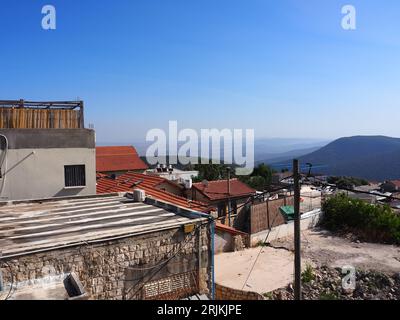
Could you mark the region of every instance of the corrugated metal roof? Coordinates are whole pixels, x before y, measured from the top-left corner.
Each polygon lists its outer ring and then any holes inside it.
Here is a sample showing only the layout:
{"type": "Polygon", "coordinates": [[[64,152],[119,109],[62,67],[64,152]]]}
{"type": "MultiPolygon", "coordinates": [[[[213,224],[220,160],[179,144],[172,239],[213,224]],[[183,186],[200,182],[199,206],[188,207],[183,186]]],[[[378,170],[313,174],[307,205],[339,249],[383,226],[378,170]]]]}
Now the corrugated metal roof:
{"type": "Polygon", "coordinates": [[[125,171],[132,170],[145,170],[149,168],[139,156],[136,150],[133,146],[105,146],[103,147],[96,147],[96,171],[99,172],[125,171]]]}
{"type": "Polygon", "coordinates": [[[93,197],[82,197],[48,200],[41,203],[36,201],[31,202],[7,205],[0,207],[0,250],[4,256],[25,253],[41,249],[49,249],[63,245],[72,245],[81,244],[87,241],[99,240],[119,236],[141,234],[176,227],[194,221],[200,221],[200,219],[191,219],[152,205],[134,202],[118,194],[93,197]]]}

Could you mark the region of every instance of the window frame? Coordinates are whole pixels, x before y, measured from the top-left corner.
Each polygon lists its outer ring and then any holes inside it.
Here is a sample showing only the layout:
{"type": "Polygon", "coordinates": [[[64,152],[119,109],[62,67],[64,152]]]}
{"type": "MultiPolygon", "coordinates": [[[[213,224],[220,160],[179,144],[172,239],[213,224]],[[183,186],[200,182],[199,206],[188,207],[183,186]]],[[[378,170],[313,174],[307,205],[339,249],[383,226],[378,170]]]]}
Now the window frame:
{"type": "Polygon", "coordinates": [[[87,186],[86,175],[86,165],[84,164],[79,164],[75,165],[64,165],[64,188],[67,189],[80,188],[84,188],[87,186]],[[70,178],[71,179],[80,182],[83,180],[83,184],[79,184],[67,185],[69,184],[67,180],[67,172],[68,168],[74,168],[72,167],[78,168],[78,167],[82,169],[83,167],[83,172],[80,172],[81,174],[83,173],[83,176],[70,178]]]}

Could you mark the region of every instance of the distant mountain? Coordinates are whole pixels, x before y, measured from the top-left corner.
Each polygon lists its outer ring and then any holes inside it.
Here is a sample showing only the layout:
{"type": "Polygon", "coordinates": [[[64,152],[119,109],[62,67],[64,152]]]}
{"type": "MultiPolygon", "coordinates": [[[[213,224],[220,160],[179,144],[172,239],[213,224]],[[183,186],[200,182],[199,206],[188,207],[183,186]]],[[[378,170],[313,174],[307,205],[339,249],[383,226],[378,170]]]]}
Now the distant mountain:
{"type": "Polygon", "coordinates": [[[400,178],[400,138],[396,138],[381,136],[355,136],[353,137],[341,138],[316,151],[300,157],[300,162],[303,166],[307,163],[312,163],[314,168],[313,172],[338,176],[350,176],[380,181],[400,178]]]}
{"type": "Polygon", "coordinates": [[[306,149],[309,149],[317,147],[321,147],[326,145],[333,140],[331,140],[296,138],[298,139],[284,138],[259,138],[255,140],[255,157],[256,161],[261,160],[276,158],[281,158],[281,156],[285,156],[285,153],[306,149]]]}
{"type": "Polygon", "coordinates": [[[312,147],[304,149],[298,149],[285,152],[281,153],[273,153],[267,154],[269,153],[261,154],[257,153],[257,150],[255,156],[256,160],[255,163],[258,164],[263,163],[267,164],[268,163],[283,162],[288,161],[291,159],[306,155],[315,151],[321,148],[320,146],[318,147],[312,147]]]}

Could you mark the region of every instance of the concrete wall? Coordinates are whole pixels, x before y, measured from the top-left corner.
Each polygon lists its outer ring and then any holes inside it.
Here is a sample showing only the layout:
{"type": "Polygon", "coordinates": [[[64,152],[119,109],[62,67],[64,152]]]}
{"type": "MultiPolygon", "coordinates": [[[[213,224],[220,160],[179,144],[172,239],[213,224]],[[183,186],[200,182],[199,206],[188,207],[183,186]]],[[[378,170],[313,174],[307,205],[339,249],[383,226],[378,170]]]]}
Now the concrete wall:
{"type": "MultiPolygon", "coordinates": [[[[270,242],[277,239],[286,237],[290,236],[294,234],[294,222],[289,222],[288,224],[284,224],[273,228],[271,230],[267,230],[254,234],[250,235],[250,240],[251,246],[256,246],[260,242],[264,242],[268,234],[267,242],[270,242]]],[[[320,209],[318,209],[313,211],[303,214],[300,224],[301,226],[301,230],[306,230],[315,227],[318,223],[321,217],[322,213],[320,209]]]]}
{"type": "Polygon", "coordinates": [[[176,251],[180,252],[181,260],[185,262],[180,264],[173,260],[163,270],[168,274],[184,271],[194,266],[199,274],[199,281],[196,288],[201,294],[209,293],[210,251],[208,232],[205,226],[201,229],[201,237],[197,231],[193,237],[186,239],[182,228],[156,232],[149,234],[134,236],[126,239],[55,250],[47,252],[27,255],[7,261],[9,268],[5,266],[1,269],[5,286],[4,291],[8,291],[11,283],[11,271],[14,276],[14,287],[17,293],[30,285],[36,285],[58,277],[62,280],[69,272],[74,272],[82,283],[90,299],[98,299],[117,300],[127,298],[132,291],[136,291],[141,286],[133,286],[132,271],[138,272],[144,268],[149,268],[143,271],[143,277],[152,276],[152,280],[157,279],[153,271],[149,267],[159,264],[172,256],[176,251]]]}
{"type": "Polygon", "coordinates": [[[95,139],[93,130],[73,129],[69,130],[55,129],[44,130],[40,129],[11,129],[7,130],[0,130],[0,134],[7,136],[9,146],[1,170],[3,176],[0,180],[0,200],[17,200],[79,195],[88,195],[96,193],[95,149],[95,139]],[[64,165],[85,165],[86,175],[86,186],[82,188],[65,188],[64,165]]]}
{"type": "Polygon", "coordinates": [[[215,254],[221,253],[224,252],[230,252],[235,250],[233,250],[234,244],[234,239],[233,235],[227,232],[217,230],[216,229],[214,241],[215,239],[214,247],[215,245],[215,254]]]}
{"type": "Polygon", "coordinates": [[[249,236],[240,234],[233,234],[229,232],[221,230],[217,228],[215,232],[214,242],[214,250],[215,254],[226,252],[230,252],[241,251],[245,249],[245,248],[249,246],[249,236]]]}
{"type": "Polygon", "coordinates": [[[93,130],[87,129],[0,129],[0,134],[4,135],[7,137],[9,144],[9,149],[25,149],[36,148],[40,149],[63,148],[84,148],[95,149],[95,134],[93,130]]]}

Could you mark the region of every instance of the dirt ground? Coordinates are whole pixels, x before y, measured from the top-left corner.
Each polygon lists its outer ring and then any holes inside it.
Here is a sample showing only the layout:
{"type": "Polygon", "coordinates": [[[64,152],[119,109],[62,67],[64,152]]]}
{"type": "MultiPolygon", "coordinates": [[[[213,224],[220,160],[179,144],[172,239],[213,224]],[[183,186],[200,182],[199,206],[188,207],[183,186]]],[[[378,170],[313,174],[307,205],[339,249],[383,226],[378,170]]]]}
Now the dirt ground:
{"type": "MultiPolygon", "coordinates": [[[[345,265],[351,265],[357,268],[368,270],[372,270],[390,273],[396,273],[400,272],[400,247],[398,246],[379,244],[354,242],[346,238],[335,236],[324,230],[315,229],[302,232],[302,246],[303,250],[302,255],[306,261],[319,266],[325,265],[331,267],[342,267],[345,265]]],[[[275,247],[283,247],[293,251],[293,236],[285,239],[276,241],[271,244],[275,247]]]]}
{"type": "MultiPolygon", "coordinates": [[[[220,254],[215,257],[215,274],[217,283],[237,289],[265,293],[288,285],[293,279],[293,237],[271,242],[272,247],[263,247],[260,254],[260,247],[248,249],[244,251],[220,254]],[[246,279],[253,265],[254,267],[246,284],[246,279]],[[259,257],[255,266],[254,261],[259,253],[259,257]]],[[[400,273],[400,247],[380,244],[362,243],[357,243],[347,239],[335,236],[323,230],[308,230],[302,232],[302,262],[303,266],[308,263],[317,266],[341,267],[347,265],[366,270],[374,270],[389,273],[400,273]]]]}

